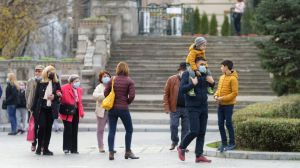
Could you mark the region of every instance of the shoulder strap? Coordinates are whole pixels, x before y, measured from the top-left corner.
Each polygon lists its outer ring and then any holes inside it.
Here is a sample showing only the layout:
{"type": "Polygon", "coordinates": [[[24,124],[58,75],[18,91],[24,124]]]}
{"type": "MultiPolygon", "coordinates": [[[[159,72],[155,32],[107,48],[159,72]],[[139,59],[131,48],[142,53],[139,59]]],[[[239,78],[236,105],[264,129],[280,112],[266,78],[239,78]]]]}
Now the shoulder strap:
{"type": "Polygon", "coordinates": [[[112,87],[111,91],[114,91],[114,81],[115,77],[113,77],[112,80],[112,87]]]}

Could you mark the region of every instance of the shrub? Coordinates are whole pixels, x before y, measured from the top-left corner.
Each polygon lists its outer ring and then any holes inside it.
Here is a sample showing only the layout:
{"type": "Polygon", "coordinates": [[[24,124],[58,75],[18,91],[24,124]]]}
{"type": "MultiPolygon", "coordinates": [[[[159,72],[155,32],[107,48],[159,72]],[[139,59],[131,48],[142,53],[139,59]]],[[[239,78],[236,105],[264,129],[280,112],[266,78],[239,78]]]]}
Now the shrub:
{"type": "Polygon", "coordinates": [[[194,20],[193,24],[194,26],[193,30],[195,34],[199,34],[200,32],[200,28],[201,24],[200,26],[201,22],[200,24],[201,20],[199,10],[197,7],[196,9],[193,16],[193,22],[194,20]]]}
{"type": "Polygon", "coordinates": [[[200,30],[201,34],[208,34],[209,32],[209,23],[207,13],[206,15],[205,11],[201,19],[200,30]]]}
{"type": "Polygon", "coordinates": [[[14,57],[15,60],[32,60],[32,57],[28,56],[22,56],[18,57],[14,57]]]}
{"type": "Polygon", "coordinates": [[[239,110],[234,114],[233,118],[234,122],[234,126],[236,130],[236,141],[237,145],[241,148],[248,148],[256,150],[277,151],[300,151],[300,94],[294,94],[296,95],[284,96],[267,103],[259,103],[247,106],[246,108],[239,110]]]}
{"type": "Polygon", "coordinates": [[[230,34],[230,28],[229,19],[227,15],[224,16],[224,21],[222,25],[221,31],[221,35],[224,36],[229,36],[230,34]]]}
{"type": "Polygon", "coordinates": [[[218,35],[218,31],[217,28],[218,26],[217,19],[215,14],[213,14],[211,18],[210,24],[209,35],[213,35],[214,36],[218,35]]]}

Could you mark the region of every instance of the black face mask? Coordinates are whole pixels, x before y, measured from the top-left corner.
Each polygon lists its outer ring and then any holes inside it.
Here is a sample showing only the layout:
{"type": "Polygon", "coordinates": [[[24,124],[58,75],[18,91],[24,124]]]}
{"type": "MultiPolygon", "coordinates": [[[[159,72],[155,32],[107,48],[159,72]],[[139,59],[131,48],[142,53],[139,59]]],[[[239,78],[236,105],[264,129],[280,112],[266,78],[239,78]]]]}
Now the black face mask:
{"type": "Polygon", "coordinates": [[[56,75],[54,73],[50,73],[48,76],[49,79],[52,80],[54,79],[54,75],[56,75]]]}

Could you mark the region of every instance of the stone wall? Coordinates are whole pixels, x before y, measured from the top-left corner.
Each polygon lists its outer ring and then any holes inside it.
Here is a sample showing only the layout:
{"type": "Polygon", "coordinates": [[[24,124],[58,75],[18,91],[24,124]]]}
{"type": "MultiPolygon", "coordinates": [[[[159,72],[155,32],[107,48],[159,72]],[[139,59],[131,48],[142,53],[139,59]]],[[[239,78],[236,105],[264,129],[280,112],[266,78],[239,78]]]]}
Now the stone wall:
{"type": "Polygon", "coordinates": [[[114,43],[121,39],[122,35],[129,36],[133,36],[138,34],[138,19],[137,4],[135,0],[92,0],[91,5],[91,17],[95,17],[106,16],[109,20],[112,26],[112,40],[114,43]]]}

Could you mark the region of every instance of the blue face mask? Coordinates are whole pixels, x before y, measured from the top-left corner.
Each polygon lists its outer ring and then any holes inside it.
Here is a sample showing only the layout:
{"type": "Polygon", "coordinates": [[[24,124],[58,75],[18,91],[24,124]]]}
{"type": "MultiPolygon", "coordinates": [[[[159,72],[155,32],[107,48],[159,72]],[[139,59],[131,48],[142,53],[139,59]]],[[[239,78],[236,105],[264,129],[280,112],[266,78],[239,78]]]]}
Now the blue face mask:
{"type": "Polygon", "coordinates": [[[73,86],[76,90],[80,85],[80,82],[75,82],[73,85],[73,86]]]}
{"type": "Polygon", "coordinates": [[[206,67],[204,65],[200,65],[198,69],[200,72],[201,73],[206,73],[206,67]]]}
{"type": "Polygon", "coordinates": [[[102,80],[103,84],[107,84],[110,80],[110,77],[103,77],[102,80]]]}

